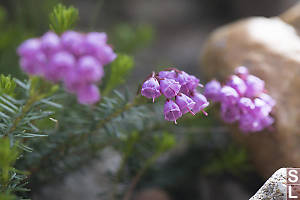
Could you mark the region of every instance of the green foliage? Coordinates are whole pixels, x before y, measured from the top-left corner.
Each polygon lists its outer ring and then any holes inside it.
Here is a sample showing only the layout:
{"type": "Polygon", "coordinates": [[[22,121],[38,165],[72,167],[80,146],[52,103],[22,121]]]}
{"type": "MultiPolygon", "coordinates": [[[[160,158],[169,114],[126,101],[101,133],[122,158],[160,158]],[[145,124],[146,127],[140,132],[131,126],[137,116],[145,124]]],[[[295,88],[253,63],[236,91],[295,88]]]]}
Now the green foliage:
{"type": "Polygon", "coordinates": [[[30,77],[30,95],[34,95],[36,93],[41,94],[37,97],[38,99],[42,98],[46,96],[50,96],[55,93],[59,89],[59,85],[50,83],[50,82],[44,80],[40,77],[36,76],[32,76],[34,77],[30,77]]]}
{"type": "MultiPolygon", "coordinates": [[[[11,172],[14,171],[13,167],[12,167],[16,161],[18,157],[19,153],[17,146],[18,145],[14,145],[12,148],[10,145],[10,141],[8,137],[2,137],[4,138],[0,138],[0,159],[1,179],[1,183],[8,183],[10,176],[11,172]]],[[[3,185],[5,184],[0,184],[3,185]]]]}
{"type": "Polygon", "coordinates": [[[144,47],[148,45],[153,41],[154,37],[154,32],[153,27],[152,27],[148,25],[140,25],[136,27],[131,26],[127,24],[120,24],[115,27],[113,33],[112,38],[115,45],[118,52],[123,52],[130,53],[130,54],[138,50],[139,49],[144,47]]]}
{"type": "Polygon", "coordinates": [[[133,68],[134,67],[134,63],[133,58],[127,55],[122,54],[118,54],[118,55],[114,62],[110,64],[109,68],[108,66],[109,74],[106,75],[105,82],[105,87],[103,93],[104,96],[108,95],[110,92],[112,90],[119,85],[123,84],[125,82],[128,75],[133,68]]]}
{"type": "Polygon", "coordinates": [[[15,163],[20,156],[20,150],[18,147],[18,142],[15,142],[15,144],[12,144],[11,140],[7,137],[4,137],[0,138],[0,200],[5,199],[9,200],[12,199],[16,199],[16,197],[12,194],[16,192],[20,192],[29,191],[23,186],[25,185],[23,181],[25,177],[24,175],[25,173],[21,171],[14,168],[15,163]]]}
{"type": "Polygon", "coordinates": [[[54,7],[52,13],[51,12],[49,16],[50,20],[50,29],[57,33],[58,34],[60,34],[67,30],[72,29],[73,29],[78,19],[78,10],[72,6],[68,7],[65,6],[61,4],[58,4],[58,5],[54,7]]]}
{"type": "Polygon", "coordinates": [[[16,197],[14,195],[8,194],[3,194],[5,193],[1,194],[0,195],[0,200],[16,200],[16,197]]]}
{"type": "Polygon", "coordinates": [[[158,152],[165,152],[173,147],[176,143],[176,141],[174,135],[167,132],[164,132],[161,137],[156,136],[155,139],[156,144],[157,142],[157,148],[156,148],[158,152]]]}
{"type": "Polygon", "coordinates": [[[54,96],[49,97],[46,95],[38,92],[44,91],[42,92],[48,91],[48,85],[37,84],[46,90],[32,89],[38,86],[35,86],[30,83],[38,81],[29,81],[23,82],[17,79],[13,80],[9,77],[1,76],[0,87],[1,94],[0,95],[0,106],[1,110],[0,113],[1,117],[0,122],[0,157],[1,179],[1,191],[6,194],[4,198],[14,198],[9,194],[14,194],[17,192],[21,194],[29,190],[24,187],[28,184],[26,180],[27,176],[20,165],[17,170],[13,165],[23,159],[28,152],[32,152],[33,150],[30,146],[32,140],[46,135],[40,130],[38,122],[52,115],[54,113],[48,108],[58,105],[51,102],[54,96]]]}
{"type": "Polygon", "coordinates": [[[2,74],[0,76],[0,95],[3,95],[4,94],[13,96],[14,94],[14,92],[16,85],[15,81],[9,76],[6,76],[2,74]]]}

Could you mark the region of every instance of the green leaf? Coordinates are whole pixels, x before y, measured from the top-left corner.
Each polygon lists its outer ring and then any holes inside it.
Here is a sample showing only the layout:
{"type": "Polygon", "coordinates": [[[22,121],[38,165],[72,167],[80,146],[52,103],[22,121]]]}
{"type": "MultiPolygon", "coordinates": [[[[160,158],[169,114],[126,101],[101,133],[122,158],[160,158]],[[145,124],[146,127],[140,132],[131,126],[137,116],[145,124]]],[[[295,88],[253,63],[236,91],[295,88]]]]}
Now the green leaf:
{"type": "Polygon", "coordinates": [[[10,172],[12,168],[18,157],[19,153],[17,146],[15,146],[11,147],[10,141],[9,138],[5,137],[1,138],[0,139],[0,171],[1,177],[0,179],[3,184],[7,183],[9,180],[10,172]]]}
{"type": "Polygon", "coordinates": [[[53,10],[49,15],[50,21],[50,29],[57,33],[58,34],[60,34],[67,30],[72,29],[73,29],[78,19],[78,10],[72,6],[68,7],[65,6],[61,4],[56,5],[53,10]]]}
{"type": "Polygon", "coordinates": [[[109,74],[106,82],[106,86],[103,92],[103,96],[104,96],[108,95],[111,91],[119,85],[124,83],[129,73],[133,68],[134,67],[134,63],[133,58],[127,55],[122,54],[118,54],[118,56],[114,62],[109,66],[110,74],[109,74]]]}
{"type": "Polygon", "coordinates": [[[12,96],[13,96],[15,88],[16,88],[16,82],[10,77],[12,76],[6,76],[2,74],[0,76],[0,95],[6,94],[12,96]]]}

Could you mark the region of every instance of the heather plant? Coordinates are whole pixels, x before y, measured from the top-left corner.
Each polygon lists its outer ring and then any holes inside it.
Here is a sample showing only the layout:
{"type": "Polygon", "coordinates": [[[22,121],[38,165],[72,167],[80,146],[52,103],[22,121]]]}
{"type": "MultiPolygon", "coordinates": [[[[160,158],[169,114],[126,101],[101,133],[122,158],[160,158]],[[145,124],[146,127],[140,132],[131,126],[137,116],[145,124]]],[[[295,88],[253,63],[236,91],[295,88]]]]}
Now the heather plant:
{"type": "Polygon", "coordinates": [[[1,86],[0,107],[1,122],[0,149],[1,158],[0,163],[0,189],[1,199],[23,199],[30,198],[31,190],[36,190],[44,184],[64,177],[73,170],[78,169],[99,156],[99,152],[109,146],[120,152],[122,156],[122,162],[116,177],[112,177],[116,185],[123,181],[121,174],[128,176],[126,169],[128,159],[140,152],[138,162],[134,171],[136,175],[132,175],[134,181],[125,190],[108,192],[108,197],[119,197],[123,193],[125,199],[129,199],[138,181],[135,176],[139,179],[158,157],[172,147],[175,143],[174,135],[169,133],[159,117],[159,105],[151,105],[140,95],[133,95],[127,90],[122,94],[114,89],[126,81],[126,77],[134,66],[133,58],[125,54],[115,53],[112,47],[106,43],[107,34],[97,32],[83,33],[72,30],[78,17],[78,11],[73,7],[58,5],[50,15],[50,25],[51,31],[47,31],[42,37],[28,39],[22,43],[16,51],[20,57],[20,67],[28,76],[26,80],[21,80],[2,75],[0,82],[1,86]],[[147,151],[140,151],[140,144],[147,145],[147,151]],[[102,98],[100,100],[100,87],[103,92],[102,98]]]}
{"type": "MultiPolygon", "coordinates": [[[[109,34],[102,32],[89,32],[85,33],[74,30],[79,13],[77,9],[58,4],[50,14],[50,28],[40,37],[35,36],[25,40],[15,50],[19,57],[19,66],[27,77],[23,79],[2,75],[0,78],[0,200],[21,199],[30,199],[32,194],[46,184],[63,179],[68,174],[99,158],[100,152],[108,146],[121,154],[121,162],[116,173],[109,176],[114,184],[110,190],[101,195],[101,199],[131,199],[137,186],[147,171],[155,164],[159,157],[174,147],[177,141],[176,129],[181,125],[183,132],[192,128],[201,126],[212,130],[212,124],[204,125],[205,118],[196,114],[201,112],[207,116],[206,110],[209,105],[207,98],[217,101],[224,101],[222,113],[230,123],[241,119],[230,113],[259,110],[261,123],[272,119],[268,116],[273,105],[272,98],[265,93],[263,81],[249,74],[245,68],[240,68],[225,86],[214,80],[205,86],[205,95],[202,94],[200,81],[197,77],[175,68],[168,68],[147,77],[138,92],[133,92],[123,87],[119,90],[120,86],[124,85],[134,67],[134,58],[127,54],[150,42],[154,32],[148,26],[133,28],[123,25],[116,27],[117,32],[108,43],[109,34]],[[180,122],[177,126],[163,120],[169,121],[180,122]],[[125,36],[118,35],[120,31],[125,31],[125,36]],[[114,39],[120,43],[114,47],[114,39]],[[264,104],[269,104],[268,110],[264,104]]],[[[231,170],[232,162],[228,161],[221,168],[217,159],[210,166],[202,168],[209,174],[213,171],[231,170]]],[[[239,165],[244,165],[244,152],[232,161],[239,165]]],[[[249,120],[245,114],[243,128],[249,130],[249,120]]],[[[266,127],[260,123],[259,127],[266,127]]]]}

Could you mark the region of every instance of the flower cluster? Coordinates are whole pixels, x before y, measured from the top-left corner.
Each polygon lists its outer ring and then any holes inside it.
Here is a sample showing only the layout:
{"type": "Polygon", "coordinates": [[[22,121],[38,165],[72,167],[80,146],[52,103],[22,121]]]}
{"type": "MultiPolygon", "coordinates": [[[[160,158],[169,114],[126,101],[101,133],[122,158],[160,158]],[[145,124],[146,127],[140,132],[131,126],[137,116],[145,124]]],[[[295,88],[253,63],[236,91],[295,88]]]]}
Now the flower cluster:
{"type": "Polygon", "coordinates": [[[200,111],[202,111],[206,116],[207,114],[204,110],[209,104],[205,96],[204,96],[196,90],[198,86],[203,86],[199,83],[200,81],[195,76],[187,74],[186,72],[178,70],[174,68],[171,68],[164,71],[161,71],[157,74],[153,73],[142,85],[141,94],[146,97],[154,100],[158,97],[162,95],[166,96],[166,101],[164,107],[164,115],[166,120],[175,122],[179,118],[183,115],[189,112],[194,115],[200,111]]]}
{"type": "Polygon", "coordinates": [[[241,66],[236,69],[235,74],[231,76],[223,87],[217,80],[213,80],[206,84],[205,89],[205,96],[212,101],[221,103],[221,114],[222,118],[226,123],[230,123],[239,122],[239,128],[244,132],[253,132],[260,131],[269,126],[273,124],[274,120],[270,115],[270,113],[275,104],[275,102],[272,97],[265,93],[265,85],[264,81],[253,75],[249,74],[249,73],[246,67],[241,66]]]}
{"type": "Polygon", "coordinates": [[[96,83],[100,81],[104,74],[103,66],[113,61],[116,57],[116,55],[107,43],[107,37],[105,33],[93,32],[85,34],[73,31],[66,31],[60,36],[59,36],[53,32],[47,32],[40,38],[36,38],[28,39],[20,45],[17,51],[20,57],[20,64],[23,70],[28,74],[41,76],[50,81],[55,83],[60,81],[63,82],[67,91],[76,94],[80,103],[85,104],[92,104],[96,102],[100,99],[100,94],[96,83]]]}

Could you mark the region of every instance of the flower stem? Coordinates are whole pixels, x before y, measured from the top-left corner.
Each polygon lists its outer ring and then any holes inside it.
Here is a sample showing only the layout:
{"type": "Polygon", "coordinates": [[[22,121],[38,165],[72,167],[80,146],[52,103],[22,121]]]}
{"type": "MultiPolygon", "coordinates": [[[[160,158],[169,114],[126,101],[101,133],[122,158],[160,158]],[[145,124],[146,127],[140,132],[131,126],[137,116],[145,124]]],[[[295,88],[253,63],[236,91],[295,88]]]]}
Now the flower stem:
{"type": "Polygon", "coordinates": [[[129,188],[125,194],[123,200],[130,200],[135,189],[137,185],[141,178],[148,169],[158,158],[161,154],[161,153],[162,152],[158,151],[147,160],[143,166],[134,177],[131,182],[129,188]]]}

